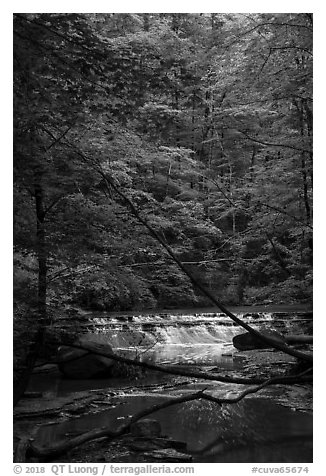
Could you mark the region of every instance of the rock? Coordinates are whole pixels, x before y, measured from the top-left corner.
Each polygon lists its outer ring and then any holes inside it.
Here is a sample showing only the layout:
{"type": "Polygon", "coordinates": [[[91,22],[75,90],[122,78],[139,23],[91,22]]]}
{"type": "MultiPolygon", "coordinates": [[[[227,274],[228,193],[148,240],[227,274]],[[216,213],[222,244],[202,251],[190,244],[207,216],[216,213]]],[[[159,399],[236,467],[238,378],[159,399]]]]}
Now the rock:
{"type": "Polygon", "coordinates": [[[161,436],[161,426],[159,422],[157,420],[153,419],[143,419],[136,422],[131,425],[131,433],[133,436],[150,438],[157,437],[161,436]]]}
{"type": "Polygon", "coordinates": [[[135,438],[133,442],[132,440],[128,445],[129,448],[134,451],[141,452],[154,450],[162,448],[162,447],[157,445],[152,439],[146,438],[135,438]]]}
{"type": "Polygon", "coordinates": [[[144,452],[143,456],[166,462],[191,462],[192,460],[192,456],[184,453],[179,452],[174,449],[168,448],[170,449],[164,449],[156,450],[149,452],[144,452]]]}
{"type": "Polygon", "coordinates": [[[170,448],[178,450],[186,450],[187,446],[185,442],[175,440],[167,438],[152,438],[136,437],[127,445],[134,451],[141,452],[154,450],[161,449],[165,449],[170,448]]]}
{"type": "MultiPolygon", "coordinates": [[[[59,370],[67,377],[73,379],[82,379],[97,378],[111,375],[114,360],[97,354],[92,353],[86,350],[74,348],[69,346],[61,346],[58,350],[57,358],[59,370]]],[[[96,336],[94,336],[94,340],[92,340],[92,336],[86,335],[76,341],[76,344],[81,345],[84,343],[92,344],[99,351],[114,353],[110,344],[96,342],[96,336]]]]}
{"type": "Polygon", "coordinates": [[[245,318],[249,318],[247,317],[251,318],[258,319],[260,318],[260,314],[258,313],[252,312],[254,313],[247,313],[242,316],[245,318]]]}
{"type": "MultiPolygon", "coordinates": [[[[272,348],[272,346],[262,341],[257,337],[253,335],[248,332],[238,335],[233,338],[233,345],[239,350],[246,351],[244,350],[265,349],[272,348]]],[[[260,333],[265,336],[271,338],[280,343],[286,344],[286,339],[281,334],[274,330],[267,329],[265,330],[261,330],[260,333]]]]}

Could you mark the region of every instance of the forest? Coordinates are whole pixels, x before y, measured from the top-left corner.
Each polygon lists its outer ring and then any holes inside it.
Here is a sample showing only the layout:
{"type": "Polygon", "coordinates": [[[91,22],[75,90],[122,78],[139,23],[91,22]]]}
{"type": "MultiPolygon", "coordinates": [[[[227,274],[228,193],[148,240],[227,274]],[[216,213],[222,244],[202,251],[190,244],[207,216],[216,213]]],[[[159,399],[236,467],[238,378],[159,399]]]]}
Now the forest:
{"type": "MultiPolygon", "coordinates": [[[[312,304],[313,223],[312,218],[313,163],[312,54],[313,18],[311,13],[79,13],[14,13],[13,18],[14,115],[13,204],[14,253],[14,369],[20,370],[23,360],[26,374],[19,375],[15,403],[21,399],[43,343],[45,330],[59,319],[75,319],[80,310],[113,313],[118,312],[204,308],[213,305],[240,306],[312,304]],[[35,341],[32,357],[27,347],[35,341]]],[[[43,349],[41,353],[46,358],[54,349],[43,349]]]]}
{"type": "Polygon", "coordinates": [[[138,221],[111,187],[106,187],[103,176],[108,175],[132,201],[137,209],[199,281],[228,304],[283,303],[311,301],[312,277],[312,19],[310,14],[82,14],[14,14],[14,300],[17,308],[36,305],[41,298],[50,309],[70,305],[108,311],[204,305],[205,300],[138,221]]]}

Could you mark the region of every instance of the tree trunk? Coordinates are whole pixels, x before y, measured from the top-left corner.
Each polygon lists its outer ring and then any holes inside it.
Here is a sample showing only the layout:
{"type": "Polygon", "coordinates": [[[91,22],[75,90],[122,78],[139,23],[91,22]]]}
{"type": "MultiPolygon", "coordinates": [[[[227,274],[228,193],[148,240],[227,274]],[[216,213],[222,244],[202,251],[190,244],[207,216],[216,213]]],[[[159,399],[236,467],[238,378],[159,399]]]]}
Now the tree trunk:
{"type": "Polygon", "coordinates": [[[262,341],[268,343],[273,347],[295,357],[308,362],[313,362],[313,355],[298,351],[280,343],[262,334],[243,321],[225,307],[223,303],[217,299],[198,281],[184,264],[180,260],[175,254],[170,247],[150,225],[147,220],[142,217],[131,200],[127,197],[115,183],[112,178],[108,176],[103,172],[99,171],[107,185],[107,187],[111,186],[115,191],[124,201],[132,213],[147,229],[150,233],[163,247],[180,268],[188,277],[193,284],[201,291],[203,295],[207,296],[220,310],[232,319],[235,323],[239,325],[262,341]]]}
{"type": "Polygon", "coordinates": [[[279,251],[276,246],[272,239],[269,235],[268,233],[265,233],[267,238],[271,245],[275,255],[276,259],[279,264],[281,268],[287,275],[289,277],[291,276],[291,272],[289,270],[285,262],[279,252],[279,251]]]}
{"type": "Polygon", "coordinates": [[[39,319],[46,321],[46,306],[47,284],[46,280],[47,276],[47,257],[45,237],[45,228],[44,193],[41,182],[42,176],[42,172],[35,172],[35,181],[34,185],[35,193],[36,219],[37,222],[36,227],[37,247],[38,263],[38,307],[39,319]]]}
{"type": "Polygon", "coordinates": [[[149,15],[148,13],[144,13],[143,16],[143,27],[145,32],[148,32],[150,28],[150,20],[149,15]]]}
{"type": "MultiPolygon", "coordinates": [[[[302,187],[302,193],[307,225],[310,225],[311,219],[311,209],[309,201],[309,190],[307,168],[306,160],[307,152],[303,151],[301,153],[301,165],[302,187]]],[[[300,128],[300,133],[302,138],[310,136],[312,129],[312,121],[311,112],[306,103],[306,101],[302,100],[300,105],[297,101],[294,101],[298,114],[299,118],[300,128]]],[[[312,152],[310,155],[312,161],[312,152]]],[[[312,180],[311,183],[312,186],[312,180]]]]}
{"type": "Polygon", "coordinates": [[[13,406],[15,407],[23,395],[28,385],[29,380],[44,340],[45,328],[47,321],[46,299],[47,293],[47,255],[45,237],[45,217],[44,194],[42,183],[42,176],[43,174],[41,170],[37,170],[34,175],[34,191],[36,215],[36,229],[37,245],[38,267],[38,284],[37,307],[36,317],[37,323],[37,331],[34,343],[30,348],[26,361],[24,369],[18,380],[14,385],[13,398],[13,406]]]}

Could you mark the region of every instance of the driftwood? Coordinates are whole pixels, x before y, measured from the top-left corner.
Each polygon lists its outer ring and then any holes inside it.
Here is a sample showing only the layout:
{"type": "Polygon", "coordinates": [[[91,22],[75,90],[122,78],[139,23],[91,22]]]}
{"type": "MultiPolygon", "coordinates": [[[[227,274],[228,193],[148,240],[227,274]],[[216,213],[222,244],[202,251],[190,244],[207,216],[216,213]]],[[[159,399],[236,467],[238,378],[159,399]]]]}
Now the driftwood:
{"type": "Polygon", "coordinates": [[[34,438],[21,440],[18,445],[15,454],[15,462],[25,462],[27,450],[31,455],[41,459],[51,459],[89,441],[98,439],[104,437],[110,439],[116,438],[128,432],[132,423],[158,410],[174,405],[198,399],[211,401],[220,405],[237,403],[250,393],[255,393],[266,386],[278,384],[292,385],[312,382],[312,377],[307,370],[297,375],[291,376],[277,376],[267,380],[256,378],[235,378],[198,371],[188,371],[171,367],[167,367],[133,360],[118,356],[108,351],[107,353],[98,350],[95,345],[85,343],[82,345],[73,344],[72,347],[82,348],[89,351],[110,357],[111,359],[152,370],[162,371],[161,372],[213,381],[251,385],[259,385],[247,389],[242,392],[235,398],[217,398],[202,391],[178,397],[174,397],[162,403],[155,405],[140,412],[135,415],[125,424],[121,426],[118,430],[114,431],[106,427],[98,428],[84,433],[73,438],[68,441],[59,442],[52,446],[47,448],[38,447],[34,442],[34,438]]]}
{"type": "MultiPolygon", "coordinates": [[[[204,400],[216,403],[220,406],[224,404],[233,404],[237,403],[250,394],[255,393],[268,386],[278,384],[280,378],[272,378],[264,381],[262,384],[247,389],[234,398],[221,398],[215,397],[207,393],[203,390],[195,393],[170,398],[164,402],[152,406],[139,412],[133,416],[128,421],[115,431],[106,427],[98,428],[84,433],[68,440],[59,442],[50,447],[46,448],[37,446],[34,441],[30,441],[28,448],[32,455],[44,459],[48,459],[56,457],[68,451],[89,441],[105,437],[111,440],[129,432],[131,425],[142,418],[155,412],[174,405],[196,400],[204,400]]],[[[306,372],[295,376],[297,380],[303,377],[306,372]]]]}
{"type": "MultiPolygon", "coordinates": [[[[211,401],[220,405],[237,403],[247,395],[256,392],[269,385],[284,383],[285,384],[301,383],[311,381],[312,377],[304,373],[291,377],[277,377],[262,381],[258,379],[233,378],[219,375],[212,375],[202,372],[191,372],[187,373],[181,370],[156,365],[143,362],[134,361],[109,353],[97,352],[87,343],[82,346],[76,346],[121,362],[167,373],[223,382],[245,384],[260,383],[257,387],[247,389],[232,399],[222,399],[211,396],[203,391],[179,397],[174,397],[160,404],[152,406],[133,416],[126,424],[121,426],[118,430],[114,431],[106,427],[90,431],[64,442],[60,442],[48,448],[41,448],[36,446],[32,439],[27,442],[22,440],[17,449],[15,458],[17,462],[23,462],[27,451],[39,458],[51,458],[59,455],[91,440],[106,437],[110,439],[118,437],[129,431],[130,425],[141,418],[161,409],[174,405],[198,399],[211,401]]],[[[96,167],[108,191],[114,190],[127,206],[131,212],[147,229],[150,233],[162,246],[171,258],[188,277],[195,287],[211,300],[217,307],[237,324],[262,341],[287,354],[312,364],[313,360],[313,353],[302,352],[276,340],[262,334],[243,321],[230,311],[203,286],[197,280],[183,263],[179,259],[158,232],[154,230],[145,218],[143,218],[132,202],[121,190],[113,178],[109,176],[97,165],[96,167]]],[[[20,399],[26,387],[21,384],[15,393],[14,404],[20,399]]],[[[35,356],[27,374],[27,381],[35,362],[35,356]]],[[[82,157],[89,163],[89,159],[79,152],[82,157]]],[[[39,346],[43,339],[39,339],[39,346]]]]}
{"type": "MultiPolygon", "coordinates": [[[[126,358],[113,353],[100,351],[92,343],[83,343],[82,345],[76,344],[71,344],[71,347],[81,348],[97,354],[105,356],[117,361],[135,366],[170,374],[195,378],[212,381],[217,381],[227,383],[231,383],[247,385],[252,385],[261,384],[266,380],[261,378],[229,377],[229,376],[200,371],[190,371],[172,366],[165,366],[126,358]]],[[[312,379],[311,375],[303,375],[299,374],[299,376],[277,376],[273,378],[274,383],[283,384],[290,384],[311,382],[312,379]]]]}

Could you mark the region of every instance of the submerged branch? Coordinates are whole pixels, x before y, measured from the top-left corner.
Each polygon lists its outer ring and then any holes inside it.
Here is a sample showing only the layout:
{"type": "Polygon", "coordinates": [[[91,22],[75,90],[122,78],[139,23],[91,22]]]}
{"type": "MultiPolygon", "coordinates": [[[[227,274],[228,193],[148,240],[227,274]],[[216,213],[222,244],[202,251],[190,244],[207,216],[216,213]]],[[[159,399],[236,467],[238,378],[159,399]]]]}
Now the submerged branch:
{"type": "MultiPolygon", "coordinates": [[[[268,386],[279,383],[278,378],[270,378],[257,386],[249,388],[242,392],[234,398],[219,398],[207,393],[203,390],[195,393],[169,398],[165,401],[144,409],[134,415],[124,424],[120,426],[117,430],[113,430],[107,427],[98,428],[84,433],[68,440],[57,443],[50,447],[37,447],[31,440],[29,448],[36,457],[47,458],[55,457],[87,442],[92,440],[104,437],[111,439],[117,438],[130,431],[131,425],[141,419],[155,412],[175,405],[197,400],[206,400],[217,404],[221,406],[224,404],[235,404],[239,402],[249,394],[255,393],[268,386]]],[[[298,378],[304,374],[300,374],[294,377],[298,378]]]]}

